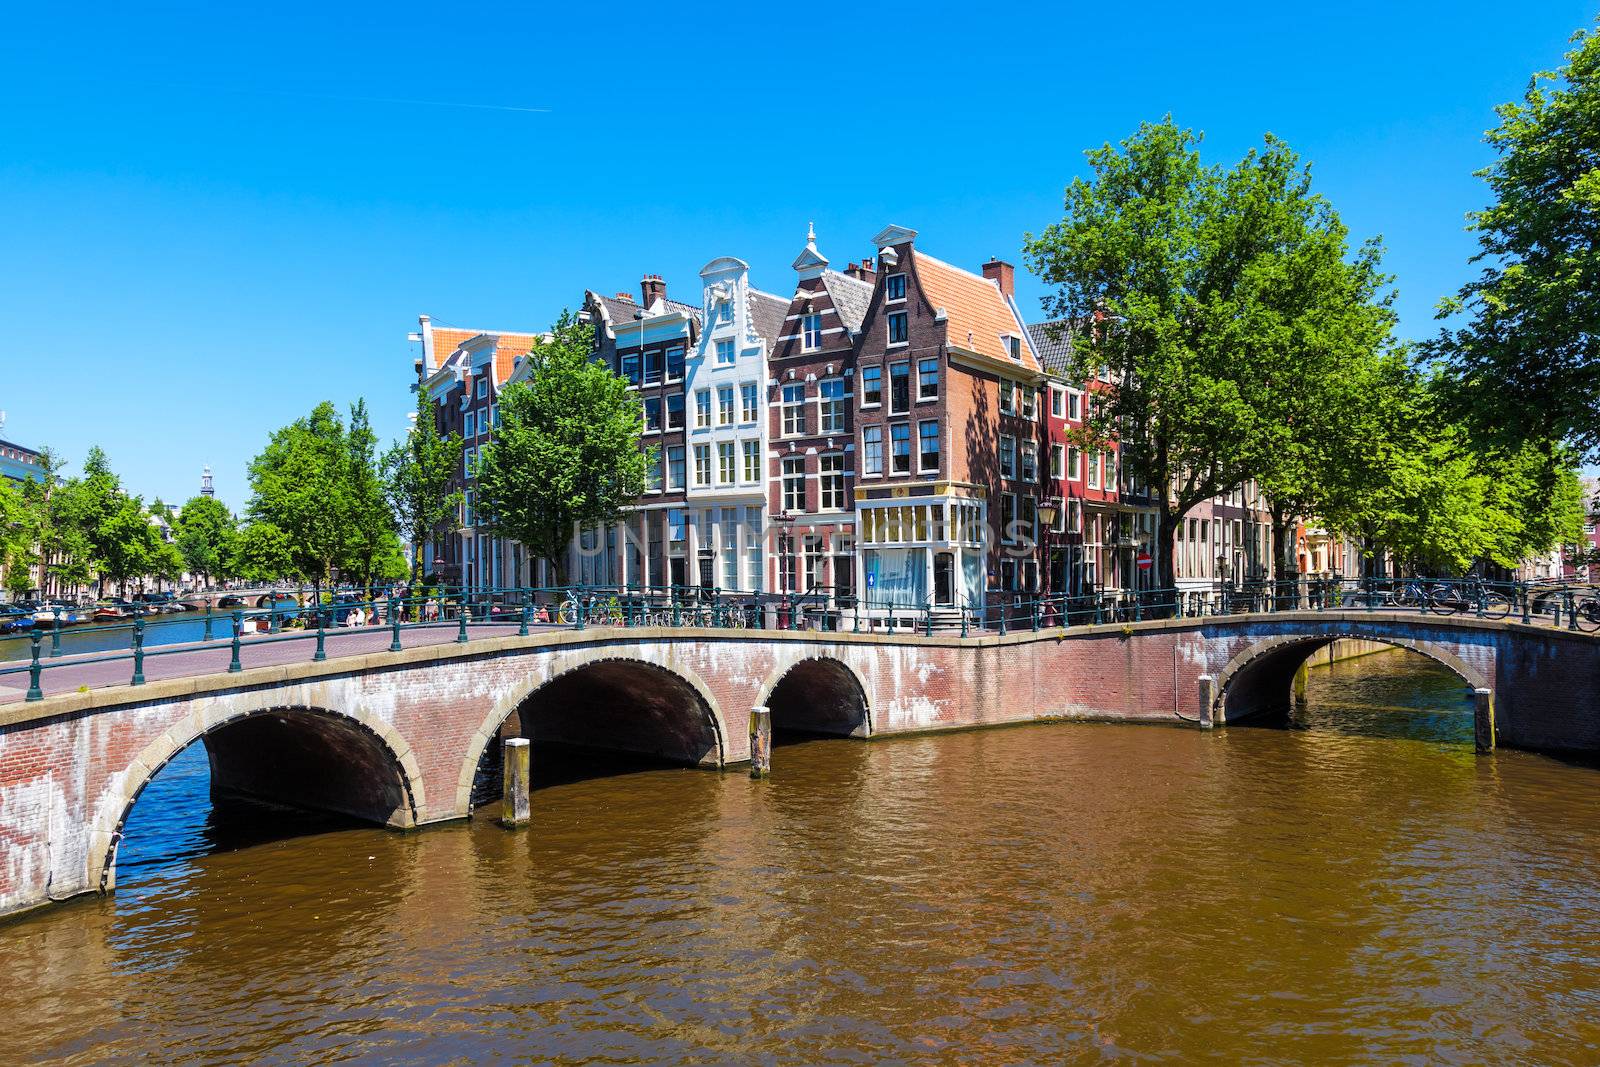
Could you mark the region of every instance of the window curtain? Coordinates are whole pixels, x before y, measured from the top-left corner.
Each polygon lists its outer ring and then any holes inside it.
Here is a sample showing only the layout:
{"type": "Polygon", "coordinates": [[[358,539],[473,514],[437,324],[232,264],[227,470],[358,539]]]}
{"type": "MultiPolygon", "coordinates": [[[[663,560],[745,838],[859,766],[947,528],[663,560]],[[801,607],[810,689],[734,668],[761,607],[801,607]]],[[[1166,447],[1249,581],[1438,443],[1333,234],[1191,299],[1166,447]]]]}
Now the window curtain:
{"type": "Polygon", "coordinates": [[[884,549],[865,552],[864,566],[869,588],[864,591],[872,607],[921,608],[926,606],[925,552],[920,549],[884,549]]]}

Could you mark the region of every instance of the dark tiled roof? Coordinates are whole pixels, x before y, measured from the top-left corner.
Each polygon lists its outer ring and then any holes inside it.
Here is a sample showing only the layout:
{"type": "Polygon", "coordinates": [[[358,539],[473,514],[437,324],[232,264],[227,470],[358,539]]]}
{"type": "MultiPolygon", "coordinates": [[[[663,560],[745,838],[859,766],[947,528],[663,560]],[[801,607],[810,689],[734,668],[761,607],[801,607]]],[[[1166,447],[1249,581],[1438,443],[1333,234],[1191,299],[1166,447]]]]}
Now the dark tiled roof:
{"type": "Polygon", "coordinates": [[[1045,371],[1058,376],[1065,376],[1072,347],[1072,323],[1065,318],[1041,323],[1029,324],[1027,328],[1030,339],[1045,371]]]}
{"type": "Polygon", "coordinates": [[[751,319],[756,331],[768,345],[768,350],[775,348],[777,339],[781,333],[790,302],[781,297],[751,288],[749,292],[749,307],[751,319]]]}
{"type": "Polygon", "coordinates": [[[822,275],[824,283],[839,315],[846,327],[852,331],[859,330],[868,310],[874,288],[873,284],[849,276],[837,271],[825,270],[822,275]]]}
{"type": "MultiPolygon", "coordinates": [[[[605,309],[613,328],[633,322],[635,313],[642,310],[635,301],[619,299],[612,296],[606,296],[594,290],[589,290],[605,309]]],[[[698,307],[670,299],[666,299],[665,304],[669,311],[685,312],[696,324],[700,323],[702,316],[698,307]]]]}

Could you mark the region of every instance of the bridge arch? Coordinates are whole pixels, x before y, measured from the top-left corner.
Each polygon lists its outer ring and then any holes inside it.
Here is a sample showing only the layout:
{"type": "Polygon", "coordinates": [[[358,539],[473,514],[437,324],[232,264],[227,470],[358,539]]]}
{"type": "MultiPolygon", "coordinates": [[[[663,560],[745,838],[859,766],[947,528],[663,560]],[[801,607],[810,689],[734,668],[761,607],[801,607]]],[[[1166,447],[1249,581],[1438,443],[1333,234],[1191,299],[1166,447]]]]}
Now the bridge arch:
{"type": "Polygon", "coordinates": [[[213,700],[177,722],[146,746],[108,786],[99,801],[89,835],[88,884],[103,891],[114,888],[117,855],[128,816],[148,785],[176,756],[198,742],[207,745],[214,789],[231,790],[294,806],[331,811],[398,829],[416,827],[427,804],[421,770],[409,746],[391,725],[363,710],[337,711],[316,705],[276,700],[264,691],[258,707],[239,707],[236,693],[228,706],[213,700]]]}
{"type": "Polygon", "coordinates": [[[1338,640],[1359,640],[1376,642],[1417,653],[1452,671],[1469,690],[1490,689],[1490,681],[1478,670],[1438,643],[1368,630],[1322,631],[1312,634],[1283,634],[1262,638],[1236,653],[1216,676],[1214,718],[1219,723],[1235,722],[1258,715],[1285,712],[1293,705],[1295,676],[1312,655],[1338,640]]]}
{"type": "Polygon", "coordinates": [[[475,782],[493,743],[510,723],[520,736],[605,749],[695,766],[722,767],[728,762],[726,719],[712,691],[698,675],[680,664],[660,662],[653,657],[629,655],[615,648],[597,647],[560,655],[548,674],[511,689],[498,699],[470,740],[457,783],[457,811],[470,815],[475,782]]]}
{"type": "Polygon", "coordinates": [[[856,670],[842,660],[828,655],[810,654],[784,658],[769,674],[761,686],[761,703],[769,708],[773,730],[870,738],[872,731],[871,706],[865,685],[856,670]]]}

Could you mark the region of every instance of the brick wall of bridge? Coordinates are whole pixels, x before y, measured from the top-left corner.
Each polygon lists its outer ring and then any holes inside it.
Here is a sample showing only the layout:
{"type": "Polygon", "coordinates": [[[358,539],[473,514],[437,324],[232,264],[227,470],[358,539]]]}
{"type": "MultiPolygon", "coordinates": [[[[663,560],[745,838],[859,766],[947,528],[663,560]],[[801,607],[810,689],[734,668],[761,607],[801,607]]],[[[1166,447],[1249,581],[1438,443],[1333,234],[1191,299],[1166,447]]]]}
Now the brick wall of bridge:
{"type": "MultiPolygon", "coordinates": [[[[684,716],[706,715],[700,735],[711,739],[694,758],[710,767],[748,760],[748,708],[765,702],[788,668],[805,659],[836,660],[854,676],[867,703],[868,720],[856,733],[877,736],[1058,717],[1195,724],[1201,717],[1199,678],[1244,679],[1270,655],[1293,655],[1339,637],[1374,638],[1409,645],[1450,665],[1468,682],[1495,689],[1501,742],[1523,747],[1600,750],[1600,641],[1590,637],[1473,621],[1282,615],[970,639],[798,634],[728,634],[588,630],[444,646],[55,697],[38,704],[0,706],[0,914],[101,887],[114,876],[107,864],[120,823],[143,784],[186,744],[239,718],[304,708],[339,720],[338,740],[367,765],[392,767],[396,788],[353,790],[347,805],[368,804],[365,815],[398,828],[465,817],[478,755],[494,744],[502,723],[553,679],[609,665],[608,703],[660,694],[664,678],[682,697],[684,716]]],[[[606,708],[611,737],[585,739],[648,753],[659,737],[624,735],[625,714],[606,708]]]]}

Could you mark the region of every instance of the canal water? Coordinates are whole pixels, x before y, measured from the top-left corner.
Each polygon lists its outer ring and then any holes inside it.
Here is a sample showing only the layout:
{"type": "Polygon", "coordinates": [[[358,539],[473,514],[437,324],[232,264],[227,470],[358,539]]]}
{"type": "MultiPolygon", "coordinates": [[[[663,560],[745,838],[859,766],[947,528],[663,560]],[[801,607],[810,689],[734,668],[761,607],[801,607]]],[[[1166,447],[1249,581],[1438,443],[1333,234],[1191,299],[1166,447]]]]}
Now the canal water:
{"type": "Polygon", "coordinates": [[[1286,728],[1232,728],[1212,734],[1147,726],[1043,725],[872,742],[810,741],[776,749],[773,780],[675,769],[556,782],[536,791],[532,829],[507,833],[487,819],[405,835],[328,823],[286,825],[279,812],[210,812],[204,755],[197,746],[162,773],[134,808],[114,896],[77,901],[0,926],[0,1061],[209,1062],[1092,1063],[1600,1063],[1600,771],[1518,752],[1473,756],[1470,707],[1453,679],[1400,652],[1313,670],[1307,709],[1286,728]]]}

